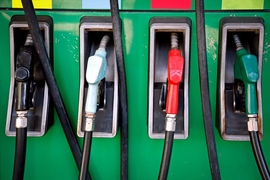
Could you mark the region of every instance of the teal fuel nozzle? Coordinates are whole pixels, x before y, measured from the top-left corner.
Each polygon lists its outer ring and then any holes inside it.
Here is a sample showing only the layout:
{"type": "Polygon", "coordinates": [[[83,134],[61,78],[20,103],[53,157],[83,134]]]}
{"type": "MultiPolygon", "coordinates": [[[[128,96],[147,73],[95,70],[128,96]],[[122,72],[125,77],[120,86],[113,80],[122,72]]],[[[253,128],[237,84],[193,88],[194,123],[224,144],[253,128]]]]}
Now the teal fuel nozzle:
{"type": "Polygon", "coordinates": [[[102,39],[99,47],[96,51],[94,55],[89,57],[88,60],[86,72],[86,79],[88,83],[88,89],[85,107],[85,113],[90,114],[95,114],[97,109],[98,86],[101,80],[105,77],[106,73],[107,62],[106,61],[106,46],[109,40],[109,36],[105,35],[102,39]]]}
{"type": "Polygon", "coordinates": [[[256,114],[258,113],[257,106],[257,97],[256,82],[257,82],[259,78],[259,74],[257,58],[255,55],[249,54],[247,50],[243,47],[237,34],[233,36],[236,46],[236,58],[234,66],[234,73],[235,79],[238,79],[243,81],[245,88],[245,110],[247,115],[251,115],[256,114]]]}

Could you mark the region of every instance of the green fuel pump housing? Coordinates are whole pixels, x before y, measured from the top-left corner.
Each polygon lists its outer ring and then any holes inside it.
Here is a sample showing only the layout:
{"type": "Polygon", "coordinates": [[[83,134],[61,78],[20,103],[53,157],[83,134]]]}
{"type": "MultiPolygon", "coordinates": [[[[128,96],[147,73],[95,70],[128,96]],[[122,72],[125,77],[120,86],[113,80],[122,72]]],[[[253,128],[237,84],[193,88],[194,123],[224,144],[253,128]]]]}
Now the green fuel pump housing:
{"type": "MultiPolygon", "coordinates": [[[[204,128],[199,84],[197,31],[196,27],[195,0],[190,0],[190,8],[183,9],[163,8],[156,9],[151,6],[152,0],[119,0],[120,16],[122,24],[122,38],[126,71],[128,96],[128,158],[129,180],[157,179],[164,140],[150,138],[148,134],[149,121],[148,117],[149,79],[150,59],[150,35],[149,26],[152,18],[179,18],[186,17],[190,19],[189,44],[185,59],[189,59],[189,70],[187,87],[189,102],[188,130],[179,133],[183,134],[188,131],[188,138],[176,140],[174,144],[168,180],[182,180],[196,179],[207,180],[211,179],[204,128]]],[[[219,99],[225,101],[227,97],[219,97],[219,83],[221,68],[220,64],[222,55],[232,58],[232,62],[224,60],[223,68],[230,65],[230,74],[234,74],[234,62],[236,58],[236,48],[231,34],[240,33],[251,40],[249,48],[244,45],[248,44],[241,38],[243,44],[247,51],[258,58],[259,78],[256,84],[256,88],[261,87],[261,92],[257,94],[258,119],[260,134],[263,139],[260,143],[265,150],[265,159],[270,164],[270,155],[267,151],[270,147],[270,111],[266,109],[270,106],[270,88],[269,84],[270,70],[270,1],[264,0],[249,0],[242,4],[240,8],[236,4],[244,1],[217,0],[214,4],[212,0],[205,0],[205,22],[208,75],[213,122],[217,121],[217,124],[224,122],[225,115],[220,118],[219,114],[220,110],[234,112],[233,105],[231,109],[219,108],[219,99]],[[231,18],[225,24],[224,29],[220,26],[222,18],[231,18]],[[238,18],[246,18],[247,20],[241,23],[234,21],[238,18]],[[225,55],[221,53],[223,44],[227,44],[224,48],[225,55]],[[254,5],[260,2],[261,6],[254,5]],[[252,5],[246,2],[254,2],[252,5]]],[[[36,2],[51,2],[51,8],[42,6],[35,9],[38,16],[48,16],[52,18],[51,47],[53,72],[69,116],[72,126],[75,132],[78,122],[79,106],[81,86],[80,77],[80,65],[82,56],[81,45],[80,25],[83,17],[110,17],[109,1],[101,0],[45,0],[36,2]],[[96,8],[95,4],[99,4],[102,9],[96,8]],[[85,8],[85,2],[88,2],[89,6],[85,8]]],[[[52,111],[54,122],[43,137],[32,137],[27,139],[27,147],[25,180],[55,180],[59,179],[72,180],[77,179],[79,173],[60,124],[57,113],[52,111]]],[[[0,125],[0,180],[12,179],[12,172],[14,160],[14,152],[15,138],[7,136],[4,132],[9,100],[11,55],[9,26],[14,15],[25,15],[22,9],[13,5],[17,0],[0,0],[0,50],[1,54],[0,79],[0,116],[1,120],[0,125]]],[[[249,142],[238,142],[224,140],[222,135],[228,135],[228,127],[225,123],[222,127],[218,124],[214,131],[222,180],[239,179],[252,180],[260,178],[249,142]]],[[[93,144],[89,169],[93,180],[120,179],[120,140],[121,130],[117,127],[117,134],[111,138],[93,138],[93,144]]],[[[222,94],[233,95],[233,89],[229,89],[235,79],[227,83],[224,75],[224,86],[222,94]]],[[[88,37],[98,37],[97,29],[86,28],[85,32],[88,37]]],[[[92,47],[90,39],[85,37],[87,48],[92,47]]],[[[83,138],[77,137],[79,144],[83,146],[83,138]]],[[[84,57],[89,57],[90,49],[86,50],[84,57]]],[[[246,118],[245,113],[237,113],[237,115],[246,118]]],[[[240,134],[246,141],[248,134],[240,134]]],[[[160,0],[165,3],[172,0],[160,0]]],[[[229,135],[234,135],[235,131],[231,131],[229,135]]],[[[170,32],[156,32],[168,34],[170,32]]],[[[111,30],[107,30],[112,35],[111,30]]]]}

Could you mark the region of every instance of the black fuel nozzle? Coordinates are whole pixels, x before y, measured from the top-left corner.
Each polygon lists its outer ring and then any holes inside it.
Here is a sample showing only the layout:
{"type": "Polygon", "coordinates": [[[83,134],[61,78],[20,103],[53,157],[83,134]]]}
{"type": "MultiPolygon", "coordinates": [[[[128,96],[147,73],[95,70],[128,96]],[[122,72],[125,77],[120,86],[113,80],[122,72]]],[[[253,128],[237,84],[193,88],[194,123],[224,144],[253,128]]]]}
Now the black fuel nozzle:
{"type": "Polygon", "coordinates": [[[31,103],[32,95],[30,86],[33,79],[33,65],[34,59],[33,57],[34,53],[34,49],[32,37],[30,33],[27,36],[24,46],[21,47],[18,54],[17,53],[16,62],[15,79],[17,87],[16,91],[15,102],[15,107],[16,111],[22,111],[29,110],[31,103]]]}

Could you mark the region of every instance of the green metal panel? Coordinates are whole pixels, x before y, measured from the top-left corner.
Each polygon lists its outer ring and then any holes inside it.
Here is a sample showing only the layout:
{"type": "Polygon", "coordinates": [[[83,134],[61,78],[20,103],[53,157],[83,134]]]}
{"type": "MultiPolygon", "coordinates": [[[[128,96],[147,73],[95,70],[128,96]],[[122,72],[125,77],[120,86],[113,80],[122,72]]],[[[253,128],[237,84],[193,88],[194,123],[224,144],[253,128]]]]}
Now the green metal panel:
{"type": "MultiPolygon", "coordinates": [[[[211,179],[204,132],[200,97],[199,82],[196,27],[194,11],[187,12],[153,11],[122,11],[121,15],[123,28],[123,44],[127,77],[129,116],[129,179],[133,180],[142,179],[157,179],[163,146],[163,140],[154,140],[149,138],[147,132],[147,108],[148,86],[149,28],[149,21],[152,17],[163,16],[188,16],[192,21],[190,64],[190,134],[186,140],[176,140],[174,144],[170,169],[168,179],[211,179]]],[[[48,15],[52,17],[54,22],[53,41],[54,65],[54,73],[75,132],[77,116],[79,85],[79,23],[82,16],[110,16],[109,11],[99,11],[92,12],[80,11],[45,11],[37,11],[37,15],[48,15]]],[[[72,180],[77,178],[79,174],[55,111],[54,123],[45,136],[38,138],[28,138],[27,147],[27,155],[25,173],[25,179],[45,179],[61,179],[72,180]]],[[[270,146],[270,133],[268,129],[270,125],[270,112],[266,110],[270,105],[270,87],[266,78],[270,76],[270,65],[268,61],[270,57],[268,51],[270,38],[268,34],[270,30],[270,24],[267,20],[270,16],[270,12],[241,12],[207,11],[206,16],[206,34],[209,80],[213,119],[215,123],[218,62],[219,22],[222,17],[229,16],[259,16],[265,18],[265,34],[262,81],[262,85],[264,128],[264,139],[261,144],[265,154],[266,161],[270,164],[270,156],[269,152],[270,146]]],[[[13,167],[15,138],[6,136],[4,132],[8,99],[10,75],[9,54],[9,20],[14,15],[23,14],[22,10],[10,10],[0,9],[0,47],[1,51],[0,82],[1,106],[0,117],[2,121],[0,125],[0,180],[11,179],[13,167]]],[[[215,127],[215,136],[222,179],[261,179],[259,175],[249,142],[234,142],[222,140],[215,127]]],[[[93,179],[120,179],[120,131],[117,136],[111,139],[94,138],[93,143],[93,148],[91,153],[90,170],[93,179]]],[[[149,4],[144,4],[142,0],[134,1],[134,6],[129,5],[130,1],[124,1],[121,6],[126,9],[149,9],[149,4]]],[[[61,4],[54,1],[54,7],[62,8],[61,4]]],[[[6,7],[4,0],[0,7],[6,7]]],[[[81,146],[82,139],[78,138],[81,146]]],[[[68,2],[72,4],[73,0],[68,2]]],[[[194,1],[192,5],[194,9],[194,1]]]]}
{"type": "Polygon", "coordinates": [[[52,0],[53,9],[81,9],[82,5],[82,1],[74,0],[67,0],[69,1],[63,0],[52,0]]]}
{"type": "MultiPolygon", "coordinates": [[[[122,0],[121,2],[123,3],[119,4],[120,7],[125,10],[151,10],[151,0],[122,0]]],[[[53,9],[82,9],[82,0],[52,0],[53,9]]],[[[216,0],[214,4],[212,0],[205,0],[205,10],[221,10],[222,6],[222,0],[217,1],[216,0]]],[[[13,1],[11,0],[1,0],[0,5],[0,7],[11,8],[12,6],[11,2],[13,1]]],[[[262,0],[264,1],[264,9],[270,9],[270,2],[266,0],[262,0]]],[[[191,10],[195,10],[195,0],[191,0],[191,10]]]]}

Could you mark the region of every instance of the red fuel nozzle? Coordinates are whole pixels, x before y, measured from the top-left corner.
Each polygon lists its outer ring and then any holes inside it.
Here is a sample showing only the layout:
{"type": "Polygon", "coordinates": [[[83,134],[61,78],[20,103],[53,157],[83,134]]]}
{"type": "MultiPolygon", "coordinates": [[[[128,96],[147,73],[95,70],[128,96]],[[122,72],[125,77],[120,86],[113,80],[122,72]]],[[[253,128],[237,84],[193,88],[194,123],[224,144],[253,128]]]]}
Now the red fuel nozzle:
{"type": "Polygon", "coordinates": [[[181,55],[181,51],[175,48],[176,49],[172,49],[169,51],[168,66],[168,90],[166,102],[166,113],[169,114],[177,114],[178,112],[178,103],[179,89],[179,85],[182,80],[183,71],[184,67],[184,59],[181,55]]]}

